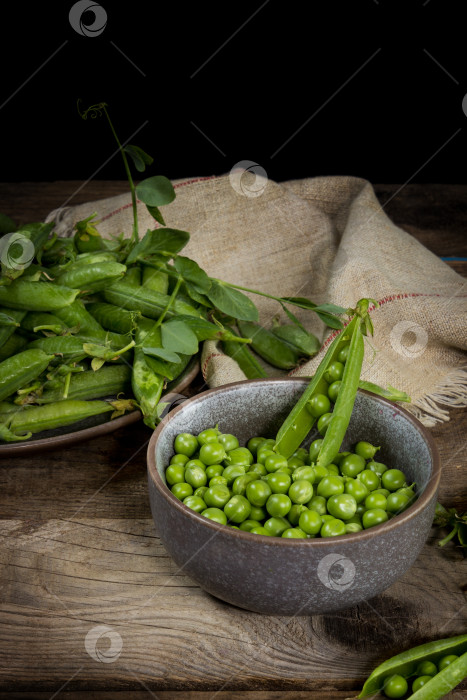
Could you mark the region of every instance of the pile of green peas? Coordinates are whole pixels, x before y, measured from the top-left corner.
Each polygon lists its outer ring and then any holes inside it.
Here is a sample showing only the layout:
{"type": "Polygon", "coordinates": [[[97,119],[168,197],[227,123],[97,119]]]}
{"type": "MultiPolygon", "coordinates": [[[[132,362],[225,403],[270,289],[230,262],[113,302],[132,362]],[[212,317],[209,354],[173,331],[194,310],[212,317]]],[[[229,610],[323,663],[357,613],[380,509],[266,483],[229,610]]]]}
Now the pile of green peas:
{"type": "Polygon", "coordinates": [[[415,484],[407,485],[406,476],[400,469],[391,469],[373,459],[379,448],[364,441],[357,442],[353,452],[340,452],[331,465],[324,467],[314,464],[323,439],[314,439],[308,451],[301,446],[289,460],[273,451],[274,439],[253,436],[243,448],[233,434],[221,433],[217,426],[202,431],[197,436],[189,433],[178,434],[174,441],[175,453],[166,469],[165,476],[172,493],[188,507],[216,522],[256,534],[289,538],[332,537],[361,531],[382,523],[408,507],[415,497],[414,490],[415,484]]]}
{"type": "Polygon", "coordinates": [[[419,690],[429,682],[435,676],[444,669],[460,657],[455,654],[449,654],[442,657],[436,665],[433,661],[426,660],[421,662],[417,668],[413,680],[408,679],[398,674],[394,674],[385,678],[383,686],[383,691],[386,697],[391,698],[405,698],[409,692],[409,686],[410,684],[412,694],[419,690]]]}

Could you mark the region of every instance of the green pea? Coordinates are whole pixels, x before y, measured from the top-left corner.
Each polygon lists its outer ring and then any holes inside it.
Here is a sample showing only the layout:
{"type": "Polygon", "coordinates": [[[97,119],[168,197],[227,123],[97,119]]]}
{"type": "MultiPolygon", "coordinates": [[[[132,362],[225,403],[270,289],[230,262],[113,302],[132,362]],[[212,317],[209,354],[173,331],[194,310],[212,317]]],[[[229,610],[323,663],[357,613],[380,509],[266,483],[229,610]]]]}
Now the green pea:
{"type": "Polygon", "coordinates": [[[176,454],[171,458],[170,462],[171,466],[173,464],[180,464],[184,465],[189,461],[189,457],[187,455],[183,454],[176,454]]]}
{"type": "Polygon", "coordinates": [[[304,448],[300,447],[293,453],[292,457],[296,457],[300,459],[305,463],[307,462],[309,455],[308,451],[304,448]]]}
{"type": "Polygon", "coordinates": [[[363,529],[362,524],[357,522],[348,522],[348,520],[345,524],[346,530],[346,534],[356,533],[362,531],[363,529]]]}
{"type": "Polygon", "coordinates": [[[344,364],[339,361],[335,361],[330,363],[324,375],[324,379],[331,385],[334,381],[341,380],[343,375],[344,369],[344,364]]]}
{"type": "Polygon", "coordinates": [[[245,475],[246,469],[244,465],[236,464],[226,467],[223,471],[222,475],[227,481],[228,485],[232,484],[235,479],[239,476],[245,475]]]}
{"type": "Polygon", "coordinates": [[[386,697],[391,698],[403,698],[408,690],[408,686],[407,682],[405,678],[398,674],[393,674],[385,679],[383,689],[386,697]]]}
{"type": "Polygon", "coordinates": [[[238,447],[233,449],[228,452],[228,464],[231,465],[237,464],[238,465],[242,465],[248,467],[252,465],[254,461],[253,455],[249,449],[245,447],[238,447]]]}
{"type": "Polygon", "coordinates": [[[271,533],[266,530],[266,528],[262,526],[258,526],[256,527],[251,529],[250,532],[252,534],[270,536],[271,533]]]}
{"type": "Polygon", "coordinates": [[[224,468],[222,465],[218,464],[214,464],[209,466],[206,468],[206,474],[208,479],[210,479],[216,476],[220,476],[223,474],[224,468]]]}
{"type": "Polygon", "coordinates": [[[367,463],[367,468],[370,469],[376,473],[380,476],[386,471],[388,470],[388,468],[385,464],[372,460],[367,463]]]}
{"type": "Polygon", "coordinates": [[[288,528],[282,533],[281,537],[284,538],[306,538],[306,533],[302,530],[299,528],[288,528]]]}
{"type": "Polygon", "coordinates": [[[225,433],[221,434],[217,437],[217,441],[223,446],[225,451],[228,452],[235,449],[239,447],[239,442],[237,438],[231,434],[225,433]]]}
{"type": "Polygon", "coordinates": [[[228,483],[226,478],[225,478],[221,475],[216,475],[209,480],[208,486],[211,487],[215,485],[221,484],[227,486],[228,483]]]}
{"type": "Polygon", "coordinates": [[[197,466],[185,468],[185,481],[189,484],[195,489],[206,485],[207,481],[207,477],[204,470],[197,466]]]}
{"type": "Polygon", "coordinates": [[[373,490],[366,498],[364,503],[367,510],[372,510],[370,509],[378,508],[384,510],[386,510],[387,503],[387,499],[384,495],[380,493],[375,493],[373,490]]]}
{"type": "Polygon", "coordinates": [[[274,536],[281,536],[284,531],[290,527],[290,523],[288,521],[285,517],[277,517],[273,516],[266,520],[263,526],[269,535],[274,536]]]}
{"type": "Polygon", "coordinates": [[[261,445],[265,442],[266,439],[258,436],[258,437],[249,438],[251,439],[247,442],[247,447],[253,455],[256,455],[259,447],[261,445]]]}
{"type": "Polygon", "coordinates": [[[453,654],[449,655],[447,655],[442,657],[439,661],[438,663],[438,667],[439,671],[441,671],[459,658],[457,655],[453,654]]]}
{"type": "Polygon", "coordinates": [[[238,495],[245,495],[248,484],[255,480],[260,480],[260,475],[252,473],[248,473],[243,475],[238,476],[234,481],[232,485],[232,490],[233,494],[238,495]]]}
{"type": "Polygon", "coordinates": [[[306,403],[306,407],[309,413],[314,417],[318,418],[324,414],[330,412],[331,406],[330,400],[326,395],[322,394],[316,394],[306,403]]]}
{"type": "Polygon", "coordinates": [[[322,480],[321,479],[329,474],[327,467],[325,467],[321,465],[316,465],[312,467],[314,472],[315,478],[315,482],[318,483],[322,480]]]}
{"type": "Polygon", "coordinates": [[[205,510],[207,506],[203,499],[193,494],[183,499],[183,503],[188,507],[196,512],[200,513],[205,510]]]}
{"type": "Polygon", "coordinates": [[[323,478],[319,483],[317,487],[317,495],[322,496],[325,498],[329,498],[330,496],[335,495],[341,494],[344,492],[345,486],[343,479],[341,477],[334,475],[330,475],[323,478]]]}
{"type": "Polygon", "coordinates": [[[250,515],[250,519],[256,520],[258,521],[262,521],[266,519],[268,515],[266,510],[262,507],[258,506],[253,506],[252,504],[250,515]]]}
{"type": "Polygon", "coordinates": [[[204,430],[198,434],[197,438],[199,445],[204,445],[210,442],[217,442],[220,431],[216,428],[212,428],[204,430]]]}
{"type": "Polygon", "coordinates": [[[405,509],[410,505],[410,499],[402,493],[394,492],[388,495],[385,509],[390,513],[396,514],[403,511],[405,509]]]}
{"type": "Polygon", "coordinates": [[[328,464],[326,468],[328,472],[328,474],[333,475],[340,476],[340,472],[339,468],[336,464],[330,463],[332,464],[328,464]]]}
{"type": "Polygon", "coordinates": [[[388,519],[388,515],[385,510],[378,508],[374,508],[376,509],[367,510],[363,513],[362,520],[362,524],[365,529],[368,529],[379,524],[386,522],[388,519]]]}
{"type": "Polygon", "coordinates": [[[346,360],[347,362],[348,355],[350,348],[350,343],[348,343],[342,347],[337,356],[338,357],[338,361],[345,364],[346,360]]]}
{"type": "Polygon", "coordinates": [[[287,513],[287,518],[292,526],[298,526],[300,516],[303,512],[308,511],[308,508],[304,505],[297,504],[293,504],[288,514],[287,513]]]}
{"type": "Polygon", "coordinates": [[[321,516],[327,513],[327,503],[326,499],[322,496],[315,496],[306,504],[309,509],[315,511],[321,516]]]}
{"type": "Polygon", "coordinates": [[[370,492],[381,487],[381,481],[378,475],[374,472],[368,469],[365,469],[359,473],[357,477],[368,489],[370,492]]]}
{"type": "Polygon", "coordinates": [[[256,473],[261,476],[265,475],[268,473],[264,465],[264,464],[255,463],[250,466],[250,467],[247,473],[256,473]]]}
{"type": "Polygon", "coordinates": [[[301,459],[297,457],[292,457],[287,460],[288,467],[294,470],[305,465],[305,462],[301,459]]]}
{"type": "Polygon", "coordinates": [[[166,470],[165,475],[167,483],[171,486],[175,484],[184,482],[185,478],[185,467],[181,464],[174,464],[168,466],[166,470]]]}
{"type": "Polygon", "coordinates": [[[174,448],[176,453],[183,454],[190,457],[197,451],[199,446],[198,439],[193,435],[189,433],[181,433],[176,436],[174,443],[174,448]]]}
{"type": "Polygon", "coordinates": [[[381,480],[384,487],[391,491],[395,491],[400,488],[404,486],[406,482],[406,478],[404,473],[398,469],[389,469],[383,473],[381,477],[381,480]]]}
{"type": "Polygon", "coordinates": [[[341,471],[344,476],[355,477],[365,469],[366,464],[365,460],[360,456],[356,454],[350,454],[342,459],[339,466],[341,471]]]}
{"type": "Polygon", "coordinates": [[[208,488],[204,494],[204,498],[203,499],[208,507],[222,508],[227,503],[231,496],[230,491],[226,485],[219,484],[208,488]]]}
{"type": "Polygon", "coordinates": [[[328,396],[330,400],[334,403],[337,399],[337,397],[342,383],[340,380],[332,383],[328,388],[328,396]]]}
{"type": "Polygon", "coordinates": [[[353,496],[358,504],[362,503],[365,500],[369,493],[369,491],[365,484],[357,479],[350,478],[345,480],[344,492],[349,494],[353,496]]]}
{"type": "Polygon", "coordinates": [[[272,517],[285,517],[291,509],[292,503],[288,495],[281,493],[272,493],[268,499],[266,503],[266,509],[272,517]]]}
{"type": "Polygon", "coordinates": [[[412,693],[414,693],[421,688],[428,682],[433,679],[431,675],[424,675],[416,677],[412,683],[412,693]]]}
{"type": "Polygon", "coordinates": [[[227,517],[223,511],[218,508],[214,507],[210,507],[205,510],[201,512],[201,515],[220,524],[225,525],[227,524],[227,517]]]}
{"type": "Polygon", "coordinates": [[[288,491],[291,484],[291,477],[287,474],[283,473],[279,471],[270,474],[264,479],[271,489],[272,493],[283,494],[287,494],[288,491]]]}
{"type": "Polygon", "coordinates": [[[298,480],[291,484],[288,490],[288,495],[292,503],[302,505],[310,501],[313,496],[313,486],[308,480],[302,479],[303,480],[298,480]]]}
{"type": "Polygon", "coordinates": [[[321,446],[323,442],[323,439],[315,439],[311,444],[309,450],[309,456],[310,462],[315,462],[318,456],[321,446]]]}
{"type": "Polygon", "coordinates": [[[251,510],[251,505],[245,497],[240,495],[233,495],[224,507],[224,511],[229,521],[236,523],[241,523],[249,517],[251,510]]]}
{"type": "Polygon", "coordinates": [[[239,528],[240,530],[250,532],[252,529],[257,527],[261,525],[261,523],[255,520],[250,519],[246,519],[240,524],[239,528]]]}
{"type": "Polygon", "coordinates": [[[371,443],[364,441],[359,441],[355,446],[354,450],[356,454],[360,456],[365,460],[372,459],[376,453],[380,448],[372,445],[371,443]]]}
{"type": "Polygon", "coordinates": [[[323,524],[320,531],[321,537],[333,537],[342,535],[346,533],[346,527],[343,521],[339,519],[334,518],[329,520],[323,524]]]}
{"type": "Polygon", "coordinates": [[[193,495],[193,489],[191,485],[187,483],[183,482],[179,482],[174,484],[171,488],[172,492],[176,498],[182,501],[188,496],[193,495]]]}
{"type": "Polygon", "coordinates": [[[300,514],[298,523],[300,528],[307,534],[311,535],[315,535],[319,533],[321,529],[322,525],[322,520],[320,515],[316,511],[310,510],[306,510],[300,514]]]}
{"type": "Polygon", "coordinates": [[[198,497],[204,500],[204,495],[208,488],[207,486],[202,486],[204,487],[200,487],[195,490],[193,495],[198,497]]]}
{"type": "Polygon", "coordinates": [[[292,474],[292,481],[305,480],[309,481],[312,485],[315,481],[316,477],[316,473],[314,468],[310,466],[306,465],[295,468],[292,474]]]}
{"type": "Polygon", "coordinates": [[[263,464],[264,464],[267,457],[272,455],[276,456],[277,452],[276,454],[270,447],[266,447],[260,446],[258,449],[256,458],[258,463],[263,464]]]}
{"type": "Polygon", "coordinates": [[[345,521],[349,520],[355,515],[357,507],[357,503],[354,497],[349,494],[342,493],[340,494],[331,496],[327,502],[327,509],[330,515],[332,515],[336,518],[345,521]]]}
{"type": "Polygon", "coordinates": [[[277,471],[282,468],[287,468],[288,464],[286,458],[280,455],[273,453],[273,454],[266,456],[264,463],[265,468],[269,473],[277,471]]]}
{"type": "Polygon", "coordinates": [[[185,463],[185,469],[192,467],[198,467],[206,471],[206,465],[198,459],[191,459],[185,463]]]}
{"type": "Polygon", "coordinates": [[[422,661],[418,666],[416,672],[417,676],[435,676],[438,672],[438,668],[433,662],[429,661],[422,661]]]}
{"type": "Polygon", "coordinates": [[[199,457],[202,462],[208,466],[218,464],[224,460],[226,456],[225,450],[221,444],[216,441],[211,441],[204,444],[203,443],[200,449],[199,457]]]}
{"type": "Polygon", "coordinates": [[[246,495],[251,505],[259,507],[264,506],[267,500],[272,492],[271,486],[266,481],[260,480],[256,480],[249,483],[246,487],[246,495]]]}
{"type": "Polygon", "coordinates": [[[317,428],[319,432],[323,437],[326,433],[328,427],[333,416],[332,412],[328,412],[321,415],[318,420],[317,424],[317,428]]]}

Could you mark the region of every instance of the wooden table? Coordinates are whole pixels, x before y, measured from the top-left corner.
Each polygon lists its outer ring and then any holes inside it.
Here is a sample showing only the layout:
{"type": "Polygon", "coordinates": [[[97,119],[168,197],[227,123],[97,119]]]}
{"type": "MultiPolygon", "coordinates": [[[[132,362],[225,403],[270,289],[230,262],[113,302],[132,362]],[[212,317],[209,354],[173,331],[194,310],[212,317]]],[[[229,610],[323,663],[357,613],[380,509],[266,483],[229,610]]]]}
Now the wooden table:
{"type": "MultiPolygon", "coordinates": [[[[236,609],[209,596],[179,571],[160,543],[150,515],[146,479],[146,446],[151,433],[140,423],[88,443],[40,455],[4,460],[0,473],[2,551],[2,611],[0,625],[0,698],[99,698],[122,700],[156,699],[217,700],[248,698],[259,700],[341,700],[355,694],[372,668],[386,657],[424,641],[467,632],[466,563],[460,551],[451,545],[438,549],[434,531],[415,564],[403,578],[378,597],[340,613],[310,617],[267,617],[236,609]],[[88,634],[88,647],[100,633],[95,660],[84,648],[88,634]]],[[[389,216],[440,256],[467,256],[467,186],[408,185],[397,193],[398,185],[376,187],[382,203],[393,197],[386,208],[389,216]]],[[[446,505],[467,509],[467,496],[465,487],[467,411],[452,411],[450,422],[432,430],[441,454],[443,471],[440,499],[446,505]]],[[[81,186],[79,182],[0,185],[0,210],[23,222],[40,219],[81,186]]],[[[125,183],[91,182],[78,192],[72,204],[126,191],[125,183]]],[[[467,697],[466,682],[447,697],[459,699],[467,697]]],[[[467,263],[453,260],[452,266],[466,275],[467,263]]],[[[202,380],[196,380],[195,390],[202,389],[202,380]]]]}

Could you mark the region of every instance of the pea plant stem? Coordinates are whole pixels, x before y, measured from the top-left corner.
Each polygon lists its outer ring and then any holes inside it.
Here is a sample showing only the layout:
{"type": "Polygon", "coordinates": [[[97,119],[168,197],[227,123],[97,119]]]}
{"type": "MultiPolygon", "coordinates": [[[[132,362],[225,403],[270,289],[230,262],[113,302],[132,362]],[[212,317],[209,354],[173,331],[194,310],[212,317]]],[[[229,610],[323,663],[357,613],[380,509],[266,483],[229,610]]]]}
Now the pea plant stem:
{"type": "Polygon", "coordinates": [[[130,188],[133,214],[133,220],[132,243],[137,243],[139,239],[138,222],[137,210],[136,193],[134,184],[128,162],[125,152],[120,142],[109,115],[105,106],[102,106],[111,130],[114,136],[123,159],[124,165],[130,188]]]}
{"type": "Polygon", "coordinates": [[[176,284],[168,301],[166,306],[154,324],[153,329],[159,327],[162,323],[166,315],[172,306],[174,302],[179,291],[180,287],[182,283],[182,276],[178,276],[176,284]]]}

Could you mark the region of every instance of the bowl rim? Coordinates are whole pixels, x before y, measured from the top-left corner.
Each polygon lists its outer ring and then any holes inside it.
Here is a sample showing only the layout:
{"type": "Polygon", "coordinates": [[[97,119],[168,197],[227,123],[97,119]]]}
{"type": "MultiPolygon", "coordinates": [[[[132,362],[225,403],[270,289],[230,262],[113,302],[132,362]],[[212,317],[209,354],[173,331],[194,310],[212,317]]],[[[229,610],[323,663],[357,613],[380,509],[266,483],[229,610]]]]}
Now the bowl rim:
{"type": "Polygon", "coordinates": [[[397,413],[409,421],[422,436],[426,442],[432,458],[432,473],[424,491],[407,510],[383,523],[363,531],[327,538],[285,538],[254,534],[217,523],[192,510],[175,497],[158,473],[155,461],[155,448],[162,431],[177,413],[190,404],[200,402],[213,395],[241,386],[264,383],[299,382],[306,386],[311,379],[304,377],[274,377],[241,381],[206,390],[188,399],[165,416],[151,436],[147,451],[147,466],[148,476],[164,499],[184,515],[215,533],[223,533],[246,542],[257,542],[273,546],[293,547],[302,546],[335,549],[339,542],[350,544],[368,541],[381,534],[395,530],[414,519],[428,504],[436,494],[440,483],[441,473],[439,454],[435,441],[424,425],[412,414],[397,404],[366,390],[358,389],[359,393],[369,395],[378,402],[391,407],[397,413]]]}

